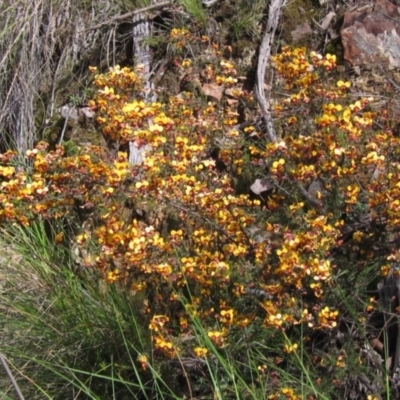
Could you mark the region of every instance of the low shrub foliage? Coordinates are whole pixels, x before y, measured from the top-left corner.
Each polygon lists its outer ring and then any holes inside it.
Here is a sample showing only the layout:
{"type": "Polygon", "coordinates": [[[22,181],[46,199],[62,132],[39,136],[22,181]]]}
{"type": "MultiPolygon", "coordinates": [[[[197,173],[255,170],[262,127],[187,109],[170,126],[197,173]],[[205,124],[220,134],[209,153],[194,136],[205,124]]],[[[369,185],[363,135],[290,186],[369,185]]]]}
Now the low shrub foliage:
{"type": "MultiPolygon", "coordinates": [[[[230,57],[230,48],[216,46],[206,37],[194,37],[187,29],[172,29],[170,38],[176,72],[184,81],[194,83],[192,91],[184,91],[162,103],[145,103],[142,99],[142,83],[139,66],[134,69],[115,67],[102,74],[93,69],[96,94],[89,105],[97,112],[97,124],[113,151],[96,147],[83,147],[78,155],[68,155],[61,145],[51,152],[43,142],[22,156],[10,151],[1,155],[0,218],[3,224],[19,224],[26,227],[40,219],[60,227],[52,239],[81,251],[83,267],[99,269],[107,283],[127,286],[148,323],[155,354],[142,354],[137,361],[145,369],[149,368],[150,359],[173,359],[193,356],[210,361],[217,354],[237,354],[239,373],[244,382],[250,382],[256,370],[258,385],[266,378],[274,383],[266,389],[270,399],[320,395],[310,376],[316,368],[345,369],[347,354],[338,350],[327,362],[324,353],[307,358],[304,353],[315,335],[330,335],[340,327],[342,304],[338,304],[337,289],[357,271],[371,270],[371,276],[387,275],[400,256],[397,249],[400,199],[399,140],[389,128],[390,122],[387,110],[373,110],[373,99],[353,97],[350,82],[337,78],[335,56],[284,47],[273,59],[277,93],[272,103],[279,140],[268,144],[253,94],[243,89],[243,81],[230,57]],[[266,371],[273,367],[282,377],[292,364],[301,365],[292,374],[294,388],[279,385],[266,371]],[[143,164],[131,166],[125,151],[129,142],[146,149],[143,164]],[[251,192],[250,187],[257,178],[268,184],[264,191],[251,192]],[[201,63],[194,63],[190,56],[192,47],[202,50],[201,63]],[[303,393],[296,393],[299,381],[306,382],[303,393]],[[257,352],[262,352],[262,364],[257,363],[257,352]]],[[[365,297],[357,306],[366,320],[365,297]]],[[[320,377],[318,384],[324,386],[330,377],[320,377]]]]}

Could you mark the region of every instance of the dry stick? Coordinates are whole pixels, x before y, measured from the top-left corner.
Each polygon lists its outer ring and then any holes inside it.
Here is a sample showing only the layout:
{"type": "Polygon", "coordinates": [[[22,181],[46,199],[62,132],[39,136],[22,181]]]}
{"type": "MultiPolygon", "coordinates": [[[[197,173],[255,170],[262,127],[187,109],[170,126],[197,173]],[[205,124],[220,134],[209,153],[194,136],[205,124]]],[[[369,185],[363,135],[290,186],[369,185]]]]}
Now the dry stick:
{"type": "Polygon", "coordinates": [[[286,0],[271,0],[271,3],[269,7],[269,12],[267,24],[264,36],[260,46],[258,63],[257,68],[257,79],[255,87],[255,91],[256,97],[262,111],[263,118],[266,125],[268,139],[272,142],[276,142],[277,138],[273,124],[269,101],[267,101],[265,94],[264,86],[265,72],[271,56],[271,49],[277,26],[278,25],[282,7],[286,4],[286,0]]]}
{"type": "Polygon", "coordinates": [[[1,352],[0,355],[0,361],[4,368],[15,390],[18,396],[19,400],[24,400],[24,397],[17,383],[12,374],[11,370],[10,370],[6,361],[5,358],[1,352]]]}
{"type": "Polygon", "coordinates": [[[69,117],[72,111],[72,108],[70,108],[64,122],[63,128],[60,136],[59,143],[57,144],[61,145],[64,138],[64,137],[68,124],[69,117]]]}
{"type": "MultiPolygon", "coordinates": [[[[270,142],[277,142],[277,137],[273,123],[271,114],[269,101],[266,99],[264,87],[265,71],[270,60],[272,44],[275,34],[282,8],[286,5],[286,0],[272,0],[269,8],[269,12],[267,24],[264,36],[260,46],[258,63],[257,68],[257,79],[255,87],[255,91],[256,97],[262,112],[263,119],[266,125],[267,132],[267,136],[270,142]]],[[[318,208],[322,207],[322,203],[312,197],[302,185],[297,181],[297,185],[301,193],[311,205],[318,208]]]]}
{"type": "Polygon", "coordinates": [[[322,208],[323,204],[323,203],[319,201],[308,193],[308,192],[301,183],[297,182],[296,183],[301,193],[309,203],[313,206],[317,208],[322,208]]]}
{"type": "Polygon", "coordinates": [[[84,32],[98,29],[102,27],[117,23],[130,18],[138,14],[153,10],[154,9],[162,8],[171,4],[171,1],[166,1],[159,3],[155,4],[126,13],[115,17],[101,23],[93,26],[84,30],[84,32]]]}

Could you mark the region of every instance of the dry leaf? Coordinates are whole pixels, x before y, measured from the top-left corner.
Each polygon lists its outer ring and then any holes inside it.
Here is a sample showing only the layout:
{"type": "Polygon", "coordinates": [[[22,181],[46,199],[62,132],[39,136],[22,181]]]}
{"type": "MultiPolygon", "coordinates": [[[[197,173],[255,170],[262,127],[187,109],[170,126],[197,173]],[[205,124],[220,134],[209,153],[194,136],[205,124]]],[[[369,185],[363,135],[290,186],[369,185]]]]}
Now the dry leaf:
{"type": "Polygon", "coordinates": [[[257,195],[259,195],[263,192],[268,191],[274,188],[274,184],[272,182],[269,178],[264,178],[262,179],[256,179],[254,183],[250,186],[251,191],[257,195]]]}
{"type": "Polygon", "coordinates": [[[236,99],[233,99],[227,98],[227,100],[226,100],[228,104],[229,105],[233,105],[238,103],[240,101],[236,99]]]}
{"type": "Polygon", "coordinates": [[[329,27],[331,23],[333,18],[336,16],[335,12],[331,11],[325,17],[320,24],[321,29],[325,30],[329,27]]]}
{"type": "Polygon", "coordinates": [[[220,86],[213,84],[204,84],[202,88],[203,91],[205,95],[212,97],[218,100],[218,101],[221,100],[224,88],[221,86],[220,86]]]}

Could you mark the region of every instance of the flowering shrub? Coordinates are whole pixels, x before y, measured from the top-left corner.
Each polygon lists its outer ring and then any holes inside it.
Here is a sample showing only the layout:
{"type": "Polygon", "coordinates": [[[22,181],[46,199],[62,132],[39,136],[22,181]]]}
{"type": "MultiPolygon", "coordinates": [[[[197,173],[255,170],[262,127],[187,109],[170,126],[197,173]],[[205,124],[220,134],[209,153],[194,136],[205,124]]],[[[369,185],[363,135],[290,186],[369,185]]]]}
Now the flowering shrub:
{"type": "MultiPolygon", "coordinates": [[[[100,269],[109,283],[120,282],[128,285],[134,294],[145,294],[142,312],[148,315],[155,348],[170,358],[184,351],[182,339],[190,334],[193,316],[200,319],[210,340],[218,347],[228,346],[232,333],[252,325],[281,330],[300,324],[312,329],[330,329],[337,326],[338,312],[326,302],[325,293],[332,286],[339,249],[343,248],[343,225],[363,208],[377,226],[384,220],[390,236],[399,222],[400,192],[398,152],[399,141],[386,126],[387,114],[373,112],[369,107],[370,99],[354,99],[349,95],[350,83],[334,79],[330,74],[336,65],[335,57],[286,48],[273,59],[279,83],[288,95],[276,104],[274,112],[281,122],[277,128],[281,138],[275,143],[266,143],[256,114],[253,96],[243,91],[233,62],[222,56],[230,51],[210,44],[208,38],[194,38],[185,30],[172,30],[170,43],[181,50],[189,43],[204,46],[203,68],[197,70],[189,60],[178,55],[175,61],[177,71],[202,87],[206,85],[221,93],[220,101],[207,101],[187,91],[172,97],[165,103],[145,103],[141,98],[142,86],[140,70],[116,67],[103,75],[94,70],[97,94],[90,104],[97,112],[97,123],[108,141],[123,144],[133,140],[138,147],[147,146],[143,164],[130,167],[125,153],[120,152],[113,160],[106,151],[93,147],[82,150],[79,156],[65,156],[62,146],[49,153],[42,142],[26,154],[24,166],[18,166],[16,154],[11,152],[1,155],[0,221],[28,225],[32,219],[85,219],[89,214],[94,224],[77,233],[75,240],[81,248],[93,240],[98,250],[85,264],[100,269]],[[246,178],[262,176],[267,168],[274,189],[255,198],[241,193],[237,182],[244,179],[248,188],[253,183],[246,178]],[[248,112],[246,125],[237,110],[239,103],[248,112]]],[[[351,245],[360,251],[359,266],[379,255],[370,244],[376,237],[375,231],[352,231],[351,245]]],[[[206,356],[206,349],[193,347],[193,355],[206,356]]],[[[400,253],[389,250],[385,256],[398,260],[400,253]]],[[[286,352],[294,352],[297,347],[292,345],[286,352]]]]}
{"type": "Polygon", "coordinates": [[[82,151],[80,156],[66,157],[63,147],[59,146],[55,151],[47,152],[47,143],[41,142],[32,150],[28,150],[22,163],[16,153],[12,151],[0,155],[2,164],[0,168],[1,184],[1,191],[0,196],[2,207],[0,211],[0,222],[16,222],[26,226],[33,219],[55,220],[73,218],[82,210],[91,210],[95,207],[107,207],[107,196],[126,179],[130,172],[129,165],[124,154],[120,154],[112,161],[107,161],[104,152],[96,147],[90,147],[82,151]]]}

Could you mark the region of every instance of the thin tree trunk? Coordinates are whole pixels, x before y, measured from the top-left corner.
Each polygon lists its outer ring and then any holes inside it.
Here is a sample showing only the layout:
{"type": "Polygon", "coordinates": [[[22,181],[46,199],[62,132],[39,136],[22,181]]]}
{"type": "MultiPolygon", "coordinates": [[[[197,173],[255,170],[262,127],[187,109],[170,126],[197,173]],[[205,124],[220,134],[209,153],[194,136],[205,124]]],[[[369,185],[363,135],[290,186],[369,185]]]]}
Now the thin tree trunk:
{"type": "MultiPolygon", "coordinates": [[[[133,19],[134,23],[133,32],[133,40],[135,63],[137,66],[141,66],[143,81],[144,79],[144,100],[147,102],[152,102],[156,100],[156,97],[153,86],[151,82],[151,67],[152,57],[150,48],[145,41],[151,34],[151,24],[147,17],[144,13],[134,15],[133,19]]],[[[135,142],[131,141],[129,144],[129,161],[131,165],[140,165],[143,161],[143,152],[151,150],[151,146],[147,145],[139,148],[135,142]]]]}
{"type": "Polygon", "coordinates": [[[277,141],[276,133],[273,124],[269,101],[265,94],[264,81],[266,68],[270,61],[272,46],[282,9],[286,5],[286,0],[271,0],[271,4],[270,4],[267,24],[262,42],[260,47],[257,71],[257,80],[255,90],[256,97],[261,109],[263,119],[266,125],[267,136],[269,141],[273,142],[277,141]]]}

